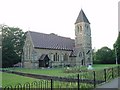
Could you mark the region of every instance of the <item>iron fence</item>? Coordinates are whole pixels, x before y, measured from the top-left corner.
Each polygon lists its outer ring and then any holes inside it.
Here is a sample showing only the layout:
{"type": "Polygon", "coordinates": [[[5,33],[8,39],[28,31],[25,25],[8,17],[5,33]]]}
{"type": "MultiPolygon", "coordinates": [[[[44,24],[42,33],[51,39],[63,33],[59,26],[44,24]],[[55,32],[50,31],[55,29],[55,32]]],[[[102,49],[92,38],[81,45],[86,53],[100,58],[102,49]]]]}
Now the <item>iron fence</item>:
{"type": "MultiPolygon", "coordinates": [[[[82,73],[75,75],[70,75],[67,77],[53,77],[52,75],[52,79],[50,76],[49,79],[45,80],[42,79],[44,79],[43,75],[41,78],[39,75],[36,75],[38,79],[39,76],[40,80],[41,81],[35,81],[31,83],[27,82],[24,84],[22,84],[18,83],[17,85],[13,86],[11,85],[3,87],[4,90],[30,90],[32,88],[34,90],[44,90],[49,89],[47,90],[52,90],[56,88],[62,90],[63,88],[67,89],[66,88],[74,89],[77,88],[75,89],[80,90],[82,88],[95,88],[96,86],[97,85],[101,83],[105,82],[120,76],[120,66],[115,67],[102,70],[96,71],[91,71],[87,72],[80,74],[82,73]]],[[[16,73],[14,72],[12,70],[12,74],[13,73],[16,73]]],[[[7,71],[9,73],[11,73],[10,71],[7,71]]],[[[16,74],[20,74],[22,73],[18,73],[16,74]]],[[[21,74],[25,76],[23,73],[21,74]]],[[[29,74],[27,74],[28,76],[29,76],[29,74]]],[[[6,71],[5,71],[2,72],[6,72],[6,71]]],[[[31,75],[30,73],[30,77],[31,75]]],[[[35,79],[35,76],[34,77],[35,79]]]]}

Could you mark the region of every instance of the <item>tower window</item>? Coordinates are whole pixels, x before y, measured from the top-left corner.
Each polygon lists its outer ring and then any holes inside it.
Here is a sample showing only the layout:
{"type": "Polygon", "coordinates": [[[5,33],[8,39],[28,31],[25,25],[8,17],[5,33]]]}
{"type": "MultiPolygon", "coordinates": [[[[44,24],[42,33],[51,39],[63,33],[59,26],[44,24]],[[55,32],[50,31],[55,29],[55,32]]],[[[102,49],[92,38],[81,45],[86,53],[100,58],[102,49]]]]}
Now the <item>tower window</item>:
{"type": "Polygon", "coordinates": [[[77,31],[79,34],[79,26],[77,26],[77,31]]]}
{"type": "Polygon", "coordinates": [[[82,32],[82,26],[80,26],[80,32],[82,32]]]}

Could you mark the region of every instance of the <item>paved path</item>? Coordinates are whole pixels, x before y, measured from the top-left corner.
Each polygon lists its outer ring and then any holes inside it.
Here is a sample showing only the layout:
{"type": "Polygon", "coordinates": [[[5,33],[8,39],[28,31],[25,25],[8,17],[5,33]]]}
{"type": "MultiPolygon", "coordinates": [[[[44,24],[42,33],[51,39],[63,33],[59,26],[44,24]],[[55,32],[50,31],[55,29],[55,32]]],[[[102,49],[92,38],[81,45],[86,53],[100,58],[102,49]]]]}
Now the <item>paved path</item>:
{"type": "MultiPolygon", "coordinates": [[[[106,83],[99,86],[96,87],[98,88],[106,88],[111,89],[109,88],[114,88],[115,90],[120,90],[120,81],[120,77],[118,78],[116,78],[112,80],[111,81],[106,83]],[[115,88],[116,88],[117,89],[115,89],[115,88]],[[118,89],[118,88],[119,88],[119,89],[118,89]]],[[[95,90],[97,90],[96,88],[95,90]]]]}

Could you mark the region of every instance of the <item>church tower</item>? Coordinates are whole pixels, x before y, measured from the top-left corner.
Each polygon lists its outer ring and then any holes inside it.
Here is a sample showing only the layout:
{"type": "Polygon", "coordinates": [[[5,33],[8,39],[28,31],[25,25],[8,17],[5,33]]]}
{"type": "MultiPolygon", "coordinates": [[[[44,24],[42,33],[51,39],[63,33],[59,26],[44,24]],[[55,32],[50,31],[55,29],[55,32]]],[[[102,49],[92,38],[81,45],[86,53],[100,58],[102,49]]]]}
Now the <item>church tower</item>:
{"type": "Polygon", "coordinates": [[[85,65],[92,64],[92,49],[91,36],[91,32],[90,23],[82,9],[81,10],[79,14],[75,23],[75,48],[78,52],[76,53],[78,53],[76,59],[76,64],[79,63],[81,65],[85,65]]]}

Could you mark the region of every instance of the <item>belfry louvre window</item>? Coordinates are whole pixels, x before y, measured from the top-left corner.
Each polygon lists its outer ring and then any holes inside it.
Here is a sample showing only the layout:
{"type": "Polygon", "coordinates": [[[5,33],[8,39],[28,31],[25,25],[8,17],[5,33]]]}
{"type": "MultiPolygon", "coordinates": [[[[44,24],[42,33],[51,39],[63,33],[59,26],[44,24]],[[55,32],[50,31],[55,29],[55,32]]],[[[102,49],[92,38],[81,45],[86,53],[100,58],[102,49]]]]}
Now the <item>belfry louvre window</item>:
{"type": "Polygon", "coordinates": [[[80,32],[79,27],[78,25],[77,27],[77,32],[79,33],[80,32]]]}
{"type": "Polygon", "coordinates": [[[80,26],[80,34],[82,31],[82,26],[80,26]]]}

